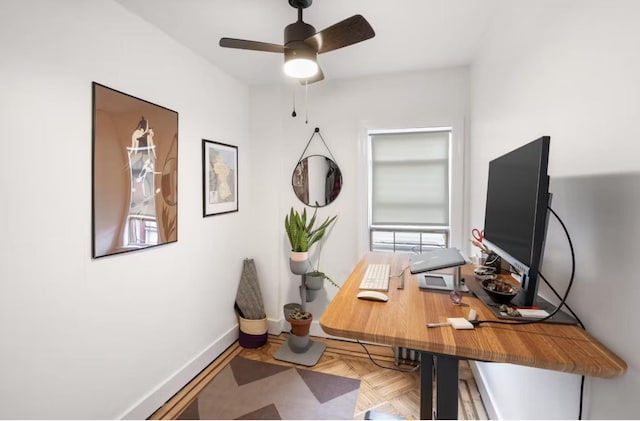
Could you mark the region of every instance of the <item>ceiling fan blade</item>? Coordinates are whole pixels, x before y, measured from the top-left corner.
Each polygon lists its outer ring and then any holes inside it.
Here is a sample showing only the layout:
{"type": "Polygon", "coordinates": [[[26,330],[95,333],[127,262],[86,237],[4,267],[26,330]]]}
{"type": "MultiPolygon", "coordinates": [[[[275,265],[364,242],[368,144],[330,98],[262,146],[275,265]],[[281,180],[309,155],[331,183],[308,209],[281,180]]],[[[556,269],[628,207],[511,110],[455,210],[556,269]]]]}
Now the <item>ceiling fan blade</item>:
{"type": "Polygon", "coordinates": [[[306,79],[300,79],[300,84],[303,85],[318,82],[324,79],[324,75],[321,68],[319,67],[318,66],[318,71],[315,75],[310,78],[306,79]]]}
{"type": "Polygon", "coordinates": [[[285,47],[281,45],[262,42],[256,41],[245,40],[232,38],[221,38],[218,44],[222,47],[240,49],[259,51],[271,52],[278,53],[284,53],[285,47]]]}
{"type": "Polygon", "coordinates": [[[357,43],[366,40],[375,36],[375,32],[367,20],[362,15],[355,15],[325,29],[306,39],[304,42],[312,47],[319,53],[324,53],[357,43]]]}

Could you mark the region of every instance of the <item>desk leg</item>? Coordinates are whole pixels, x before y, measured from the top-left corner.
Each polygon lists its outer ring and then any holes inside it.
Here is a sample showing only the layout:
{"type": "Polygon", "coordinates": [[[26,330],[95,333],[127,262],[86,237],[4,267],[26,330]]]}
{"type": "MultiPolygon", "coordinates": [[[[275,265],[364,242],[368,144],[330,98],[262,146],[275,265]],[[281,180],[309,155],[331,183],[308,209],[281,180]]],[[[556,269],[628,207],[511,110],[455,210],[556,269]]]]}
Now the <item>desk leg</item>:
{"type": "Polygon", "coordinates": [[[433,355],[426,352],[420,352],[420,420],[428,420],[433,419],[433,355]]]}
{"type": "Polygon", "coordinates": [[[454,357],[439,355],[436,358],[436,383],[437,387],[436,419],[458,419],[458,391],[459,369],[459,359],[454,357]]]}
{"type": "Polygon", "coordinates": [[[425,352],[421,352],[420,385],[420,417],[422,420],[429,419],[457,419],[458,415],[458,391],[459,369],[459,359],[454,357],[441,355],[433,356],[435,355],[425,352]],[[434,386],[436,394],[435,417],[434,412],[433,400],[434,386]],[[435,367],[435,386],[434,383],[434,365],[435,367]]]}
{"type": "Polygon", "coordinates": [[[421,352],[420,361],[420,419],[424,420],[428,419],[429,420],[433,419],[433,358],[434,358],[432,354],[425,352],[421,352]]]}

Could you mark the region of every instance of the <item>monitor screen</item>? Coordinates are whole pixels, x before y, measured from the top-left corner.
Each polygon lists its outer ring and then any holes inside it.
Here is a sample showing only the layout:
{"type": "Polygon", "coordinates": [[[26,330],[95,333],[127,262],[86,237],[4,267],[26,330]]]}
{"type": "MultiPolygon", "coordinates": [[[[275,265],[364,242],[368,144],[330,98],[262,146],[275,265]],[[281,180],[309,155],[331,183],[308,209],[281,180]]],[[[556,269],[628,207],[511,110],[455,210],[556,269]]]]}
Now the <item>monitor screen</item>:
{"type": "Polygon", "coordinates": [[[491,161],[489,165],[489,169],[483,243],[514,267],[522,275],[523,305],[533,305],[537,292],[537,272],[541,262],[546,230],[549,199],[549,178],[547,174],[550,138],[545,136],[518,148],[491,161]]]}

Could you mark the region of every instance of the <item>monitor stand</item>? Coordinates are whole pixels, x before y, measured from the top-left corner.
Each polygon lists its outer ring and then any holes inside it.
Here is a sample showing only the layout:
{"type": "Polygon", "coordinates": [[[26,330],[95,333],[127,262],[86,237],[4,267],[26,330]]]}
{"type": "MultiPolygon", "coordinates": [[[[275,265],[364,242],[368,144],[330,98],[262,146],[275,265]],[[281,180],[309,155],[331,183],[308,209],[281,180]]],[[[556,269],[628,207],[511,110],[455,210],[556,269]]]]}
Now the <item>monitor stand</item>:
{"type": "Polygon", "coordinates": [[[456,266],[454,274],[446,274],[436,271],[423,273],[416,275],[418,279],[418,287],[421,289],[433,289],[451,291],[456,290],[462,292],[467,292],[470,290],[465,286],[465,281],[461,274],[461,266],[456,266]]]}
{"type": "MultiPolygon", "coordinates": [[[[496,303],[485,291],[481,286],[480,281],[473,276],[468,276],[466,283],[467,286],[485,305],[497,318],[518,321],[532,321],[541,319],[509,316],[505,313],[501,312],[499,308],[501,304],[496,303]]],[[[560,310],[552,317],[542,323],[571,324],[578,324],[575,318],[560,310]]],[[[542,298],[537,296],[535,304],[538,308],[547,311],[550,315],[557,307],[542,298]]],[[[524,295],[522,291],[507,305],[514,307],[523,306],[524,295]]]]}

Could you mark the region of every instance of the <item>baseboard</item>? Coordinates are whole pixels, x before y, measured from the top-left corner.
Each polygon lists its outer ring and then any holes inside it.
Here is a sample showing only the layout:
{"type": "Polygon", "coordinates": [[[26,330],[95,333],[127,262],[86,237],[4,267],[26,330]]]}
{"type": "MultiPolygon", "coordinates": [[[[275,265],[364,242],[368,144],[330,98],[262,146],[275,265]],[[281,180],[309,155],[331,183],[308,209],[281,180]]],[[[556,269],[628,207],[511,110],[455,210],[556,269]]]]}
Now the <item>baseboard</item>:
{"type": "Polygon", "coordinates": [[[478,365],[475,361],[468,361],[471,369],[477,386],[487,413],[489,420],[497,420],[501,419],[498,415],[497,406],[496,408],[495,402],[490,392],[482,369],[478,365]]]}
{"type": "MultiPolygon", "coordinates": [[[[159,385],[146,396],[119,417],[119,419],[146,419],[152,414],[199,373],[216,358],[238,339],[238,325],[236,324],[218,339],[190,361],[188,362],[163,383],[159,385]]],[[[283,319],[268,319],[268,330],[270,334],[278,335],[284,331],[290,329],[288,323],[283,319]]],[[[310,333],[313,336],[324,337],[331,337],[322,330],[318,321],[313,321],[311,326],[310,333]]]]}
{"type": "Polygon", "coordinates": [[[275,320],[269,319],[268,322],[268,330],[269,334],[276,335],[280,335],[278,334],[282,333],[285,328],[285,321],[283,316],[282,318],[275,320]]]}
{"type": "Polygon", "coordinates": [[[238,339],[238,325],[236,324],[213,343],[178,370],[165,381],[159,385],[138,402],[120,416],[119,419],[133,419],[140,420],[146,419],[151,415],[189,382],[238,339]]]}

